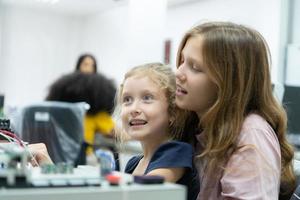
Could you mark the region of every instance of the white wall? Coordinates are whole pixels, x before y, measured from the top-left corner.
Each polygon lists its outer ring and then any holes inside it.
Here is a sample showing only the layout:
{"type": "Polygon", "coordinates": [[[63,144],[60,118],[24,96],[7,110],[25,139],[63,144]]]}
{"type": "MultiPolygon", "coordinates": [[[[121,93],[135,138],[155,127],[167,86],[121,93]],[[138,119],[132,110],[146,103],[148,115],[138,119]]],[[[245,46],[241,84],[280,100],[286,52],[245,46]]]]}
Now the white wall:
{"type": "Polygon", "coordinates": [[[3,49],[2,41],[3,24],[2,22],[3,20],[3,7],[1,5],[1,0],[0,2],[0,96],[3,92],[1,86],[1,76],[3,68],[2,65],[3,67],[2,62],[2,47],[3,49]]]}
{"type": "Polygon", "coordinates": [[[280,0],[225,0],[203,0],[196,3],[190,4],[183,7],[180,7],[169,9],[168,14],[167,32],[166,37],[173,39],[172,63],[175,64],[177,48],[181,38],[188,29],[202,21],[211,20],[231,21],[249,26],[258,30],[266,39],[270,47],[272,58],[272,79],[277,80],[278,57],[279,52],[280,8],[280,0]]]}
{"type": "Polygon", "coordinates": [[[129,25],[128,6],[124,6],[122,7],[118,7],[96,15],[91,15],[85,18],[83,29],[82,40],[82,51],[92,52],[95,56],[97,58],[99,71],[105,74],[109,77],[114,78],[117,80],[121,80],[128,67],[128,27],[129,25]]]}
{"type": "Polygon", "coordinates": [[[289,34],[290,38],[289,39],[289,45],[287,46],[286,63],[286,78],[285,82],[287,85],[300,87],[300,11],[300,1],[298,0],[291,0],[289,1],[291,9],[290,15],[291,25],[289,34]]]}
{"type": "Polygon", "coordinates": [[[73,64],[74,60],[77,56],[79,47],[81,42],[81,20],[76,18],[34,10],[29,8],[17,7],[5,7],[2,11],[2,47],[0,85],[0,91],[4,92],[7,104],[12,105],[20,105],[32,102],[43,100],[47,92],[47,86],[63,73],[73,70],[73,64]]]}
{"type": "MultiPolygon", "coordinates": [[[[192,26],[204,20],[227,20],[246,25],[254,28],[261,32],[266,39],[270,47],[272,56],[272,78],[275,82],[281,74],[276,73],[278,70],[280,30],[280,6],[281,0],[226,0],[203,0],[198,2],[176,7],[172,7],[167,10],[165,33],[164,39],[172,39],[171,60],[171,64],[175,65],[176,52],[179,43],[184,33],[192,26]],[[272,11],[272,15],[266,14],[272,11]]],[[[100,60],[100,64],[104,73],[116,78],[117,82],[121,81],[125,71],[131,66],[128,60],[129,41],[128,30],[129,17],[128,16],[128,6],[118,8],[86,18],[85,35],[84,47],[91,50],[96,53],[100,60]]],[[[136,60],[140,60],[141,64],[148,61],[148,57],[142,49],[135,52],[136,60]]],[[[151,43],[155,40],[153,31],[144,32],[144,38],[148,38],[149,45],[144,46],[145,49],[149,47],[151,43]]],[[[152,61],[163,61],[163,55],[155,57],[158,59],[152,61]]],[[[163,44],[156,46],[158,52],[162,50],[163,44]]]]}
{"type": "Polygon", "coordinates": [[[292,11],[293,16],[292,17],[293,21],[292,26],[292,43],[295,43],[300,44],[300,1],[298,0],[293,0],[292,3],[293,13],[292,11]]]}
{"type": "Polygon", "coordinates": [[[163,45],[162,40],[165,30],[165,20],[161,19],[166,15],[162,10],[163,5],[159,6],[158,10],[155,11],[151,6],[146,7],[142,5],[136,5],[141,9],[149,9],[143,11],[139,17],[136,8],[135,9],[127,5],[115,8],[96,15],[91,15],[85,18],[83,40],[83,50],[93,52],[99,60],[99,70],[108,76],[114,78],[117,83],[121,82],[126,71],[130,68],[136,65],[142,64],[146,62],[162,62],[163,57],[162,52],[163,45]],[[155,13],[155,16],[150,19],[149,15],[155,13]]]}
{"type": "Polygon", "coordinates": [[[146,62],[148,63],[150,62],[159,61],[162,59],[163,51],[163,40],[165,32],[166,21],[167,5],[167,0],[129,0],[129,39],[128,43],[129,53],[128,59],[131,66],[136,66],[146,62]],[[136,56],[136,52],[139,52],[138,56],[136,56]]]}

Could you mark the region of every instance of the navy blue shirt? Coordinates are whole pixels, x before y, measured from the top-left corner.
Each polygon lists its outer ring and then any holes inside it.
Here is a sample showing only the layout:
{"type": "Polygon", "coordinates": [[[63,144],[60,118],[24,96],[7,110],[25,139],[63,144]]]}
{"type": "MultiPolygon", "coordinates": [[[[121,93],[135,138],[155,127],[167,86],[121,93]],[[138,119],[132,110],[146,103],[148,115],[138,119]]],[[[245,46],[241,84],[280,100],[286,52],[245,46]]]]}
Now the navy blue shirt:
{"type": "MultiPolygon", "coordinates": [[[[193,163],[193,159],[194,155],[192,146],[188,143],[176,141],[172,141],[165,143],[158,147],[158,148],[153,155],[146,169],[144,175],[155,169],[162,168],[185,168],[185,174],[175,183],[181,184],[187,186],[188,200],[196,200],[200,188],[198,175],[193,163]]],[[[137,166],[139,162],[143,157],[143,155],[138,155],[140,156],[135,156],[130,159],[127,164],[125,168],[126,173],[132,174],[134,170],[137,166]]]]}

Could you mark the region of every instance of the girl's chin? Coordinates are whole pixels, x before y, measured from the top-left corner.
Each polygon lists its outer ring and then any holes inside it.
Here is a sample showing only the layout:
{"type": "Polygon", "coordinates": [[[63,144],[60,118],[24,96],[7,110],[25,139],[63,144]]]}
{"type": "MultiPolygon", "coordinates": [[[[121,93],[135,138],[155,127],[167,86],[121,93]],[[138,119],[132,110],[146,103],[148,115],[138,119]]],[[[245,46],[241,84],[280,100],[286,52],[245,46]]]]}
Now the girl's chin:
{"type": "Polygon", "coordinates": [[[182,109],[188,110],[188,107],[186,103],[184,103],[186,102],[181,99],[176,98],[176,101],[175,102],[178,107],[182,109]]]}

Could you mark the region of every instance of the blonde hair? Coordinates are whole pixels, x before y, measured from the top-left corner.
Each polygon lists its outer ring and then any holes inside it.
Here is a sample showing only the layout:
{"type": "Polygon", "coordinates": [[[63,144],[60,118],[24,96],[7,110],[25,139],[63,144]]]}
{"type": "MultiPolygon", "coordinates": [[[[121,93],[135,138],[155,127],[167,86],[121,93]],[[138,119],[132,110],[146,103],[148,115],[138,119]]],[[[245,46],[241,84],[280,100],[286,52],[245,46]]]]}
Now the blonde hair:
{"type": "Polygon", "coordinates": [[[293,152],[293,148],[288,142],[286,138],[287,119],[285,111],[272,94],[272,90],[270,72],[270,55],[268,46],[260,33],[255,30],[244,26],[226,22],[213,22],[201,24],[195,27],[186,33],[181,42],[177,56],[177,68],[181,63],[181,53],[188,39],[192,37],[201,36],[203,44],[202,46],[203,62],[208,70],[208,74],[217,87],[217,99],[214,104],[199,120],[199,124],[203,129],[205,147],[203,151],[198,154],[199,159],[206,162],[210,174],[214,173],[215,166],[223,166],[237,149],[237,140],[246,116],[252,113],[256,113],[265,119],[271,126],[277,135],[280,144],[281,154],[281,182],[287,192],[291,192],[295,186],[295,178],[292,166],[293,152]]]}
{"type": "Polygon", "coordinates": [[[133,68],[125,74],[124,79],[118,90],[116,98],[116,106],[113,115],[113,117],[116,123],[115,132],[120,142],[129,139],[128,134],[123,129],[120,117],[122,101],[123,85],[126,80],[127,79],[134,76],[143,77],[148,77],[159,87],[164,91],[164,94],[168,102],[169,108],[168,106],[169,122],[169,133],[171,133],[170,138],[175,139],[180,139],[184,124],[184,120],[185,112],[178,108],[175,103],[175,97],[176,87],[175,74],[169,66],[158,63],[150,63],[138,66],[133,68]]]}

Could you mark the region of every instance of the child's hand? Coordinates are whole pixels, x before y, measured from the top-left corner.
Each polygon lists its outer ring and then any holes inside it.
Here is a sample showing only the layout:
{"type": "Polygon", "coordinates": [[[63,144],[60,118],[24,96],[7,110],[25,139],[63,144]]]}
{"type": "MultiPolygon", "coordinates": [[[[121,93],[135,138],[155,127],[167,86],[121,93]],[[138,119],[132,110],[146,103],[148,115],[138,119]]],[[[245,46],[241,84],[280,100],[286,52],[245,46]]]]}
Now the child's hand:
{"type": "Polygon", "coordinates": [[[46,147],[44,143],[35,143],[37,144],[32,144],[28,145],[28,148],[31,153],[33,156],[33,157],[30,161],[30,162],[32,165],[33,166],[38,166],[44,164],[53,164],[53,163],[49,155],[46,147]]]}

